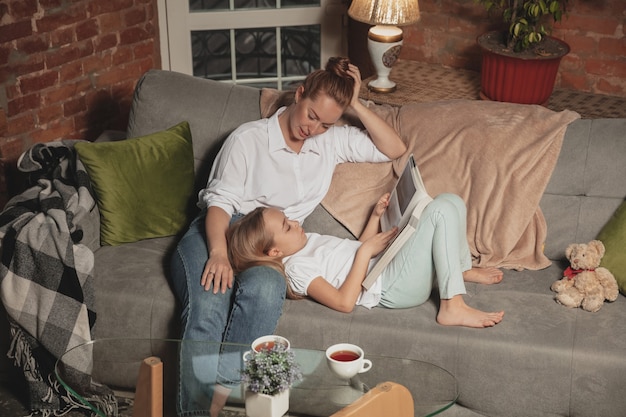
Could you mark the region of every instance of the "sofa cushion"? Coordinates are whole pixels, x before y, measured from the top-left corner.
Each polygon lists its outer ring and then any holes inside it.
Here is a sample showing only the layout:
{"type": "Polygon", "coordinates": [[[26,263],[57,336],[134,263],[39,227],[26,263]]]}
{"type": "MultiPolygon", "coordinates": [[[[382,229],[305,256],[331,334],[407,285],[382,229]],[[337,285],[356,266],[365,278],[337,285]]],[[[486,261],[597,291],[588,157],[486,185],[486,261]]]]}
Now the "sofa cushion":
{"type": "Polygon", "coordinates": [[[621,292],[626,295],[626,256],[624,256],[624,248],[626,248],[626,201],[624,201],[616,211],[608,222],[600,232],[597,238],[602,241],[605,246],[606,250],[605,254],[601,261],[601,266],[605,267],[613,273],[618,283],[621,292]]]}
{"type": "Polygon", "coordinates": [[[101,230],[100,237],[102,245],[115,245],[137,241],[143,239],[173,235],[179,232],[186,223],[188,202],[193,189],[194,176],[193,165],[193,153],[189,126],[187,122],[183,122],[167,130],[125,141],[96,143],[80,143],[76,145],[76,150],[88,173],[95,192],[101,216],[101,230]]]}
{"type": "Polygon", "coordinates": [[[545,253],[552,260],[564,259],[564,249],[571,243],[582,243],[595,239],[600,231],[623,201],[626,194],[626,165],[623,161],[626,150],[626,141],[623,134],[626,129],[626,119],[579,119],[569,125],[557,164],[540,203],[548,228],[548,235],[546,240],[545,253]]]}
{"type": "MultiPolygon", "coordinates": [[[[92,333],[94,339],[111,339],[117,348],[99,352],[98,360],[108,366],[94,368],[94,379],[116,387],[131,388],[135,386],[140,364],[146,357],[159,356],[164,361],[164,373],[168,369],[167,360],[156,347],[161,339],[175,339],[180,337],[180,310],[168,279],[169,263],[173,249],[178,241],[176,236],[160,238],[148,239],[119,246],[104,246],[95,251],[94,283],[95,302],[97,317],[92,333]],[[125,347],[116,340],[130,337],[133,343],[125,347]],[[152,346],[145,346],[146,341],[152,346]]],[[[164,383],[168,380],[166,372],[164,374],[164,383]]]]}

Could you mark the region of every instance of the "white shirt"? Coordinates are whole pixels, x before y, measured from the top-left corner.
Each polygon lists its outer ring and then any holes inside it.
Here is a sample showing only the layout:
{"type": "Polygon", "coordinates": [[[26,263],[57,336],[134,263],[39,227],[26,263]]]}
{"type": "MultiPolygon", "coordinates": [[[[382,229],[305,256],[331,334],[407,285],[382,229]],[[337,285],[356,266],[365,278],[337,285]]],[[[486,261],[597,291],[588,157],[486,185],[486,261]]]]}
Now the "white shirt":
{"type": "Polygon", "coordinates": [[[216,158],[210,173],[207,187],[199,192],[198,207],[218,206],[231,215],[238,213],[246,214],[260,206],[271,206],[282,210],[288,218],[302,222],[315,208],[327,193],[336,164],[344,162],[385,162],[390,160],[375,147],[367,133],[354,126],[333,126],[322,134],[305,140],[301,152],[296,153],[286,145],[278,121],[278,115],[286,109],[281,107],[272,117],[243,124],[228,137],[216,158]]]}
{"type": "MultiPolygon", "coordinates": [[[[306,233],[308,239],[305,247],[296,253],[284,259],[285,271],[293,291],[297,294],[308,296],[308,287],[314,279],[321,277],[338,290],[346,279],[354,261],[356,253],[362,242],[314,233],[306,233]]],[[[363,290],[357,300],[356,305],[361,305],[368,308],[372,308],[378,304],[381,298],[382,286],[382,280],[378,279],[368,291],[363,290]]],[[[371,260],[368,270],[373,266],[371,260]]]]}

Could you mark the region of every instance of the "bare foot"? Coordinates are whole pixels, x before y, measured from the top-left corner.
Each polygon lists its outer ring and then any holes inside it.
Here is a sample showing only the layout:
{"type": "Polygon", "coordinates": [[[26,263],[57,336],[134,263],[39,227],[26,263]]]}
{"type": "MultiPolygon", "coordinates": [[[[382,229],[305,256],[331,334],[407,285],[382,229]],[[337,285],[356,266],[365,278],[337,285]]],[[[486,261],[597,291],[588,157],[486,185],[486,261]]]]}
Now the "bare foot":
{"type": "Polygon", "coordinates": [[[437,317],[437,322],[442,325],[451,326],[460,326],[476,328],[492,327],[499,323],[503,319],[504,311],[496,312],[485,312],[478,310],[466,305],[461,295],[457,295],[450,299],[442,299],[440,303],[440,308],[437,317]]]}
{"type": "Polygon", "coordinates": [[[212,400],[210,407],[210,417],[218,417],[220,413],[224,407],[229,396],[232,390],[228,388],[224,387],[220,385],[215,385],[212,400]]]}
{"type": "Polygon", "coordinates": [[[483,284],[496,284],[501,282],[503,278],[503,273],[500,269],[493,267],[488,267],[486,268],[473,268],[464,272],[463,277],[465,282],[471,282],[483,284]]]}

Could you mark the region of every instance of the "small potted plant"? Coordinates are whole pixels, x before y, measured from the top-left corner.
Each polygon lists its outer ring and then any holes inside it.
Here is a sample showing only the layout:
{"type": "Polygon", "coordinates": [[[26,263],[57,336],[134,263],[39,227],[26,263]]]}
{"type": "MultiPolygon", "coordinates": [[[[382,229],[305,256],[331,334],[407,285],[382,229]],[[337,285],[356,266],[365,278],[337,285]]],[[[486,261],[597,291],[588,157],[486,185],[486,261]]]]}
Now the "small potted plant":
{"type": "Polygon", "coordinates": [[[488,32],[478,37],[477,42],[483,52],[481,75],[481,96],[487,99],[528,104],[545,104],[552,93],[561,58],[569,52],[570,48],[565,42],[549,35],[555,22],[560,22],[567,11],[568,0],[474,0],[485,7],[490,16],[496,18],[503,30],[488,32]]]}
{"type": "Polygon", "coordinates": [[[280,344],[276,344],[270,349],[252,350],[245,360],[245,364],[242,373],[242,382],[246,385],[245,406],[248,417],[280,417],[288,411],[289,405],[289,390],[294,383],[302,380],[302,375],[293,352],[280,344]]]}

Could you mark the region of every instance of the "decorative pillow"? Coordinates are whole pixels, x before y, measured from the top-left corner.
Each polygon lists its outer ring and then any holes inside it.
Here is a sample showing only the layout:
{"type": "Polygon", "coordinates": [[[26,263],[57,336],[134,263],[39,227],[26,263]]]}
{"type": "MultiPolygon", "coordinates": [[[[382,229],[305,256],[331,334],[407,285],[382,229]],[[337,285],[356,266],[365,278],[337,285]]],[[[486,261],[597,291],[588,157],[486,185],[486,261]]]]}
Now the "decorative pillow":
{"type": "Polygon", "coordinates": [[[101,230],[100,237],[102,245],[117,245],[149,238],[168,236],[178,233],[186,223],[188,203],[193,190],[194,176],[193,151],[189,124],[185,121],[167,130],[144,136],[121,141],[96,143],[85,142],[76,144],[75,148],[89,175],[96,197],[101,217],[101,230]]]}
{"type": "Polygon", "coordinates": [[[626,295],[626,200],[618,208],[611,218],[599,233],[597,239],[603,242],[606,251],[601,261],[601,265],[609,270],[615,277],[621,293],[626,295]]]}

